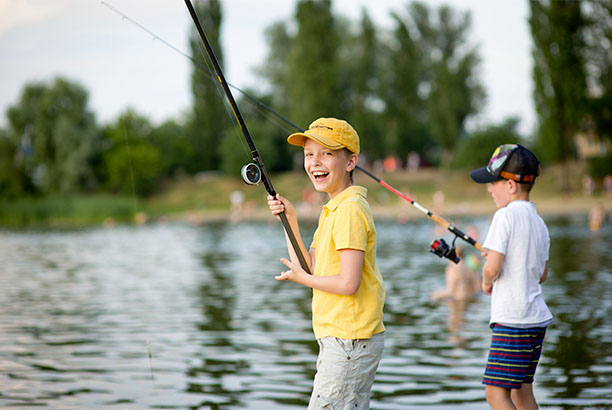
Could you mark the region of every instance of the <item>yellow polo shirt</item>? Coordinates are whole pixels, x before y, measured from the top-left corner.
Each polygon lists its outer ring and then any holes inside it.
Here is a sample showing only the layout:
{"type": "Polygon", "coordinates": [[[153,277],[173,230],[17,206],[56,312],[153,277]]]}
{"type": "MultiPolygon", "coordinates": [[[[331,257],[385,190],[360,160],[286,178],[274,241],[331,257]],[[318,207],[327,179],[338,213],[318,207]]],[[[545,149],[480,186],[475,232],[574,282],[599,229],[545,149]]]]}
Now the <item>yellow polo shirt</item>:
{"type": "Polygon", "coordinates": [[[313,320],[313,330],[317,339],[330,336],[346,339],[367,339],[385,330],[382,319],[384,302],[386,294],[382,277],[376,263],[376,230],[367,198],[367,189],[360,186],[350,186],[325,205],[323,207],[311,247],[315,249],[315,264],[314,275],[319,276],[335,275],[340,273],[340,249],[354,249],[364,251],[364,260],[359,290],[353,295],[338,295],[314,289],[312,302],[313,320]]]}

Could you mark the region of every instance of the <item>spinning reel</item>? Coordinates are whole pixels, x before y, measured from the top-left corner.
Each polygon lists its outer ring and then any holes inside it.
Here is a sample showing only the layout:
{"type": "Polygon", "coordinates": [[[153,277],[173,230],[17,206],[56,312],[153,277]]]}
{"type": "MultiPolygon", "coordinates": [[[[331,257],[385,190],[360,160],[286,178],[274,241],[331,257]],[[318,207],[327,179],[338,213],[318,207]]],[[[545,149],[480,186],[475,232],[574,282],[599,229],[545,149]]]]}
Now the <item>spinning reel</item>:
{"type": "Polygon", "coordinates": [[[241,175],[245,183],[251,185],[258,185],[261,180],[262,173],[260,167],[254,163],[250,163],[243,166],[241,170],[241,175]]]}
{"type": "Polygon", "coordinates": [[[430,247],[431,247],[430,252],[433,253],[441,258],[444,257],[450,260],[456,264],[458,264],[460,260],[456,253],[455,242],[458,236],[455,236],[450,247],[449,246],[444,239],[434,240],[431,242],[430,247]]]}

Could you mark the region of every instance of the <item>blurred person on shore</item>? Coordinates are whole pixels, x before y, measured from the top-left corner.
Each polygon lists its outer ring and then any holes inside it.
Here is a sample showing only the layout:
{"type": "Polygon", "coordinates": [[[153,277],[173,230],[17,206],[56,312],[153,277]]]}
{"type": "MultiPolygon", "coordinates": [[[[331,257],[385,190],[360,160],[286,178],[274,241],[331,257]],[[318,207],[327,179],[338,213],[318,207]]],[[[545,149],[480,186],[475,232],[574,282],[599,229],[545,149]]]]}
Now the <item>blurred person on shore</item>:
{"type": "Polygon", "coordinates": [[[595,189],[595,182],[591,176],[589,175],[584,175],[582,179],[582,183],[583,193],[588,196],[590,196],[594,193],[595,189]]]}
{"type": "Polygon", "coordinates": [[[604,223],[606,218],[605,210],[603,204],[599,203],[591,208],[589,212],[589,227],[592,232],[596,232],[596,231],[600,230],[604,223]]]}
{"type": "Polygon", "coordinates": [[[606,175],[603,180],[603,187],[608,197],[612,198],[612,175],[606,175]]]}

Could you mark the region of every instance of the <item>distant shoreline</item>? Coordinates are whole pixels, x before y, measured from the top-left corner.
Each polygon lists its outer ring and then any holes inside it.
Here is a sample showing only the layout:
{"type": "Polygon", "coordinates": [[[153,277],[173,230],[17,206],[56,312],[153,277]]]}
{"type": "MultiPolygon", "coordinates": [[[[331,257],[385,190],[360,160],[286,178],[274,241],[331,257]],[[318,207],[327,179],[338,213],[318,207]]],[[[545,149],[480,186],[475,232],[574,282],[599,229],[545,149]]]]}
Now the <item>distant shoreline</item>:
{"type": "MultiPolygon", "coordinates": [[[[95,226],[113,226],[117,224],[143,224],[158,221],[179,221],[197,225],[211,223],[265,221],[276,222],[267,209],[265,201],[266,192],[263,186],[247,186],[239,178],[218,173],[208,173],[195,177],[179,178],[170,182],[154,196],[147,198],[103,194],[19,199],[0,203],[0,228],[75,228],[95,226]]],[[[412,172],[379,173],[379,177],[393,187],[450,223],[462,217],[490,217],[497,209],[485,186],[471,182],[467,171],[449,171],[427,168],[412,172]]],[[[559,192],[559,169],[551,168],[538,179],[530,198],[544,218],[560,215],[587,215],[594,206],[602,205],[608,220],[612,219],[612,198],[599,189],[589,196],[580,190],[580,179],[584,172],[581,166],[574,165],[572,186],[573,190],[569,195],[559,192]]],[[[317,222],[322,205],[327,201],[325,194],[315,192],[303,170],[273,175],[275,190],[293,202],[301,222],[317,222]]],[[[375,220],[401,223],[427,218],[425,214],[375,181],[361,174],[357,174],[354,182],[367,188],[368,198],[375,220]]]]}
{"type": "MultiPolygon", "coordinates": [[[[204,225],[212,223],[267,222],[276,222],[266,209],[257,209],[240,215],[234,214],[229,210],[223,211],[201,211],[193,210],[161,216],[155,219],[163,221],[182,221],[197,225],[204,225]]],[[[569,197],[562,201],[553,199],[540,201],[534,201],[540,215],[544,218],[577,215],[587,217],[592,207],[598,204],[602,204],[609,220],[612,216],[612,199],[607,199],[603,197],[577,198],[569,197]]],[[[456,219],[467,217],[491,217],[496,209],[493,201],[489,198],[490,204],[480,201],[462,202],[447,204],[440,213],[434,212],[451,223],[456,219]]],[[[396,205],[390,206],[372,205],[372,211],[375,221],[393,221],[401,223],[406,223],[421,219],[427,219],[426,215],[408,203],[404,202],[396,205]]],[[[298,212],[298,218],[304,222],[316,222],[319,216],[320,208],[307,212],[298,212]]]]}

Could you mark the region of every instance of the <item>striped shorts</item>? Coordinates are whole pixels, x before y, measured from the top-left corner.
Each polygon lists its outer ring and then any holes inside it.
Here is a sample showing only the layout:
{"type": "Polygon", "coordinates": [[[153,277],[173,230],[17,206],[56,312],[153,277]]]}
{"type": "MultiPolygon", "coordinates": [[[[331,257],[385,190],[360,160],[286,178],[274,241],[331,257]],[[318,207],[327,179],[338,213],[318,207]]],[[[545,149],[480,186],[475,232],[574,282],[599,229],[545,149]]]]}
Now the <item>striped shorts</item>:
{"type": "Polygon", "coordinates": [[[533,383],[535,373],[542,350],[542,346],[546,331],[546,327],[541,327],[521,329],[492,324],[492,340],[485,372],[483,379],[483,384],[496,386],[511,389],[520,389],[523,383],[533,383]]]}

